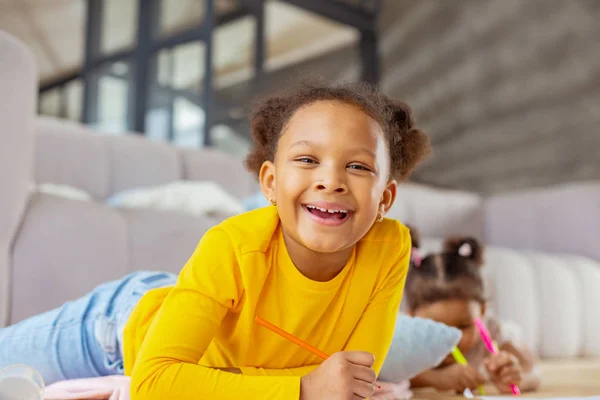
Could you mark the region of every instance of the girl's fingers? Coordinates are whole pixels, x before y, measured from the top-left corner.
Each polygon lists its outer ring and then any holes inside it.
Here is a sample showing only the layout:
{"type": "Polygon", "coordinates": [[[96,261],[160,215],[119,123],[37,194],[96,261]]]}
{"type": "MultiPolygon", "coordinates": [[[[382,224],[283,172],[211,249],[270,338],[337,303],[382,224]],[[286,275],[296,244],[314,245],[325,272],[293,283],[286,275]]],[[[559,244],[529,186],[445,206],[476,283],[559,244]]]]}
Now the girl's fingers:
{"type": "Polygon", "coordinates": [[[496,373],[505,367],[513,364],[512,358],[505,353],[500,353],[492,357],[487,364],[488,369],[496,373]]]}
{"type": "Polygon", "coordinates": [[[501,378],[501,382],[505,383],[506,384],[512,384],[510,383],[519,384],[522,379],[521,374],[517,372],[518,373],[514,373],[506,375],[505,375],[501,378]]]}
{"type": "Polygon", "coordinates": [[[507,366],[500,370],[497,375],[500,379],[504,380],[506,376],[520,376],[522,372],[520,367],[519,366],[511,365],[512,366],[507,366]]]}

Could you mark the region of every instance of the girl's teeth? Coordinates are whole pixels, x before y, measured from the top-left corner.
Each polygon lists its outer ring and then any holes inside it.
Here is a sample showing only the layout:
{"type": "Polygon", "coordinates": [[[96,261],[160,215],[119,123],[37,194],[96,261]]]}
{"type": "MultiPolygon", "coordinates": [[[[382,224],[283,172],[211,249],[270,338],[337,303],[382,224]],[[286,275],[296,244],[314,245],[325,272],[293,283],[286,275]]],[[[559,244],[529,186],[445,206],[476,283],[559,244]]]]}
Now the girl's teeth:
{"type": "Polygon", "coordinates": [[[343,210],[330,210],[319,207],[309,205],[308,208],[315,209],[319,210],[323,212],[334,213],[338,212],[341,213],[347,213],[347,211],[343,210]]]}

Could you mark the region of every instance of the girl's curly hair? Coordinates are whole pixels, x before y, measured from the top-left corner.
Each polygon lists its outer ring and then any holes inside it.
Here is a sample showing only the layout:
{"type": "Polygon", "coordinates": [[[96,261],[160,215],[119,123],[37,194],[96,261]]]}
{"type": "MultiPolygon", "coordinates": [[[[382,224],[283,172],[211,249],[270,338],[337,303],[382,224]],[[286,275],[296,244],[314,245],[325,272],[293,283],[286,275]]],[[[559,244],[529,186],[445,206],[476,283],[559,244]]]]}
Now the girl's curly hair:
{"type": "Polygon", "coordinates": [[[302,83],[299,88],[280,93],[273,94],[259,101],[251,113],[251,134],[253,141],[253,147],[248,155],[245,163],[248,170],[257,176],[264,161],[273,161],[279,139],[287,123],[299,108],[318,101],[338,101],[358,107],[379,123],[386,137],[390,156],[391,178],[403,181],[412,171],[430,152],[430,143],[427,135],[416,127],[412,111],[408,105],[402,102],[392,100],[383,94],[370,84],[362,83],[345,83],[337,85],[330,85],[302,83]]]}

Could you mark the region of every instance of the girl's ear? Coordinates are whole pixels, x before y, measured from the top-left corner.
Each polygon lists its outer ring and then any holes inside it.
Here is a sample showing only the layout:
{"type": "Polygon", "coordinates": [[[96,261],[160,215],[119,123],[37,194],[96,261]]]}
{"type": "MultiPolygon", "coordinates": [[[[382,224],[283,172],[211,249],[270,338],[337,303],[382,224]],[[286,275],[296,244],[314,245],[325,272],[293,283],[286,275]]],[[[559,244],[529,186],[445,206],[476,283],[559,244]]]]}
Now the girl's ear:
{"type": "Polygon", "coordinates": [[[383,217],[390,210],[396,198],[397,188],[397,182],[393,179],[388,182],[386,187],[381,198],[379,206],[379,211],[383,217]]]}
{"type": "Polygon", "coordinates": [[[259,172],[259,182],[263,195],[270,201],[276,202],[275,171],[275,167],[272,161],[264,161],[259,172]]]}
{"type": "Polygon", "coordinates": [[[481,307],[481,313],[482,317],[484,317],[486,313],[487,309],[487,304],[486,302],[482,302],[480,303],[481,307]]]}

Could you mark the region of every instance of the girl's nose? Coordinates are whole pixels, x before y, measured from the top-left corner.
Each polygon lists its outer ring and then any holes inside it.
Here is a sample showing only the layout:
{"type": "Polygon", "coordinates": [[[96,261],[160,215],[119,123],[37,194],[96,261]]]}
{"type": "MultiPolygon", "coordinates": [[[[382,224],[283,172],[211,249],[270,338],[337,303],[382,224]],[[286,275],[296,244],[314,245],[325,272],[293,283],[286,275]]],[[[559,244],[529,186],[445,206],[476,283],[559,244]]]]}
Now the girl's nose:
{"type": "Polygon", "coordinates": [[[339,172],[334,171],[330,170],[323,174],[319,180],[315,184],[315,189],[319,191],[337,193],[343,194],[348,192],[348,187],[344,179],[339,172]]]}

